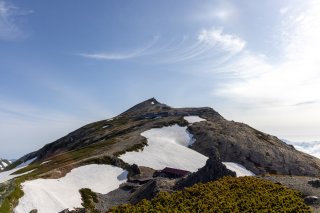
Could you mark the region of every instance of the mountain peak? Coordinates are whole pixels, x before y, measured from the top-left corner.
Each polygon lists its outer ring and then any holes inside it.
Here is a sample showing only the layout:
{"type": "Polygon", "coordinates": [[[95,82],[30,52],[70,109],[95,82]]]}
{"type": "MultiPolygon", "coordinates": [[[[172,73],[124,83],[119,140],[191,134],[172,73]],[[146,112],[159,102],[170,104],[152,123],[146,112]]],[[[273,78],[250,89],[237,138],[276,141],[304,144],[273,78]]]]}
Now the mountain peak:
{"type": "Polygon", "coordinates": [[[161,108],[165,107],[168,108],[172,108],[168,106],[159,102],[153,97],[151,98],[146,100],[141,102],[141,103],[135,105],[126,111],[121,114],[122,115],[131,115],[138,114],[155,111],[160,109],[161,108]]]}

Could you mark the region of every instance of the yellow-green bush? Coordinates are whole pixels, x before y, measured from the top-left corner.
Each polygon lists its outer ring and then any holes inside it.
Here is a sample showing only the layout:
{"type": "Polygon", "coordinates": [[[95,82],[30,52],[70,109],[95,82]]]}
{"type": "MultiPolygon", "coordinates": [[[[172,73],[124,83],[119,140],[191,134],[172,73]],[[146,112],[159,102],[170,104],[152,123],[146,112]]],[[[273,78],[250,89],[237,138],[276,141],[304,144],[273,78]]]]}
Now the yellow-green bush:
{"type": "Polygon", "coordinates": [[[305,205],[299,193],[295,191],[262,179],[251,177],[243,177],[237,178],[229,177],[225,177],[220,180],[203,184],[197,184],[184,190],[171,193],[161,193],[150,201],[144,200],[135,205],[124,205],[113,208],[108,212],[116,213],[125,212],[131,213],[146,212],[310,212],[309,207],[305,205]]]}

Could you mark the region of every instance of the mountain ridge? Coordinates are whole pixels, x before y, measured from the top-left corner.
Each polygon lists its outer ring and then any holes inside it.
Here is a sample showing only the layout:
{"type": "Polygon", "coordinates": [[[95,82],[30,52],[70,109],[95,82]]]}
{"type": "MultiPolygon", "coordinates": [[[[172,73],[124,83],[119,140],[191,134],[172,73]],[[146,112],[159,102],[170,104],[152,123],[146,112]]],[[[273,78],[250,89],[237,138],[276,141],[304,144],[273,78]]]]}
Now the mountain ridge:
{"type": "MultiPolygon", "coordinates": [[[[183,126],[188,125],[182,116],[199,116],[206,119],[206,122],[201,122],[188,126],[188,131],[194,135],[196,143],[190,147],[200,153],[209,156],[209,151],[213,145],[218,150],[222,159],[228,161],[236,162],[244,165],[256,174],[263,174],[267,173],[291,175],[302,175],[315,176],[320,175],[320,160],[314,157],[296,150],[293,146],[285,143],[276,137],[257,130],[245,124],[232,121],[228,121],[222,117],[219,113],[208,107],[194,108],[173,108],[165,104],[158,102],[155,98],[151,98],[132,107],[114,118],[91,123],[84,126],[53,142],[46,145],[40,149],[24,156],[17,161],[23,162],[36,157],[36,161],[42,161],[67,152],[84,148],[88,146],[101,143],[104,141],[111,140],[119,136],[139,132],[152,128],[171,125],[175,123],[183,126]],[[282,166],[279,165],[286,165],[287,169],[282,166]],[[261,148],[265,148],[262,153],[261,148]]],[[[135,133],[131,141],[135,141],[134,145],[143,145],[144,138],[135,133]]],[[[118,145],[122,142],[117,142],[118,145]]]]}

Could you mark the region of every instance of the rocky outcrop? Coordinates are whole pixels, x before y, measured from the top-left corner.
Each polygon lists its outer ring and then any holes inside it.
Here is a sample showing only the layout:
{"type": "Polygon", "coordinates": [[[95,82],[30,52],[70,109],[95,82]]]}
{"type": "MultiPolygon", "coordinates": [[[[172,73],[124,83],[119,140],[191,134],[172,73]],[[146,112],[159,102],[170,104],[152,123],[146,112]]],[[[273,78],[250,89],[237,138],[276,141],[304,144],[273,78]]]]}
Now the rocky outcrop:
{"type": "Polygon", "coordinates": [[[135,204],[144,199],[148,199],[149,200],[156,196],[159,192],[163,192],[164,191],[169,192],[173,191],[173,188],[176,183],[176,180],[174,179],[169,179],[158,177],[151,180],[147,183],[142,186],[136,191],[131,195],[130,199],[130,203],[135,204]]]}
{"type": "Polygon", "coordinates": [[[198,183],[207,183],[207,182],[216,180],[225,176],[231,176],[235,177],[236,173],[226,168],[226,167],[221,161],[219,153],[217,149],[213,147],[210,152],[209,158],[207,161],[205,166],[201,168],[196,172],[191,174],[185,178],[182,179],[178,181],[175,187],[175,189],[182,189],[182,188],[191,186],[198,183]]]}
{"type": "Polygon", "coordinates": [[[217,148],[220,154],[222,162],[233,162],[238,163],[244,166],[249,170],[256,174],[276,174],[287,175],[320,176],[320,160],[314,157],[296,150],[293,146],[287,144],[275,137],[256,130],[245,124],[226,120],[218,117],[210,117],[202,116],[208,121],[195,123],[188,127],[188,131],[193,134],[196,141],[191,147],[193,149],[209,157],[209,154],[211,147],[217,148]]]}

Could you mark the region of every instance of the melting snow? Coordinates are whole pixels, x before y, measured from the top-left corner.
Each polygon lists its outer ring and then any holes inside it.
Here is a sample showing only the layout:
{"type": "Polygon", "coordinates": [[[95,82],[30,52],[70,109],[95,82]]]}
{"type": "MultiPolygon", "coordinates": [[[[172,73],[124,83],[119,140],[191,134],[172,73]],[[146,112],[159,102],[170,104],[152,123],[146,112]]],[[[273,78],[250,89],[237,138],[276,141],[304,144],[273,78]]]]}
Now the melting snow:
{"type": "MultiPolygon", "coordinates": [[[[207,157],[187,147],[194,142],[192,134],[187,132],[187,127],[181,127],[178,125],[168,126],[170,127],[155,128],[146,131],[140,134],[148,139],[148,146],[145,146],[143,150],[138,152],[127,152],[119,157],[127,163],[153,168],[157,170],[169,167],[186,170],[193,172],[195,172],[206,164],[207,157]]],[[[225,162],[226,167],[231,170],[236,172],[238,176],[250,176],[255,174],[245,169],[242,165],[230,162],[225,162]]]]}
{"type": "Polygon", "coordinates": [[[201,118],[198,116],[184,116],[184,118],[187,122],[191,124],[197,122],[206,121],[206,119],[201,118]]]}
{"type": "Polygon", "coordinates": [[[104,129],[109,127],[111,125],[106,125],[102,127],[104,129]]]}
{"type": "Polygon", "coordinates": [[[41,165],[45,164],[51,161],[50,159],[49,161],[45,161],[40,164],[41,165]]]}
{"type": "Polygon", "coordinates": [[[193,172],[197,171],[197,170],[205,165],[207,158],[201,154],[187,147],[193,142],[191,134],[187,133],[187,127],[181,127],[177,125],[167,127],[151,129],[140,134],[148,139],[148,146],[144,147],[143,151],[137,152],[127,152],[119,157],[127,163],[136,164],[142,166],[146,166],[155,169],[162,169],[166,167],[169,167],[187,170],[193,172]]]}
{"type": "Polygon", "coordinates": [[[64,177],[57,179],[38,179],[22,183],[22,188],[24,192],[24,196],[19,201],[19,205],[14,209],[15,213],[22,213],[29,212],[33,209],[37,209],[39,213],[54,213],[59,212],[67,208],[72,209],[76,207],[81,207],[81,196],[79,192],[80,188],[90,188],[92,191],[105,194],[119,187],[120,184],[126,181],[127,172],[120,168],[109,165],[98,165],[94,164],[80,167],[74,169],[64,177]]]}
{"type": "Polygon", "coordinates": [[[223,162],[224,165],[230,170],[236,172],[237,177],[246,176],[254,176],[255,174],[248,170],[243,166],[239,164],[231,162],[223,162]]]}
{"type": "Polygon", "coordinates": [[[13,175],[11,174],[25,167],[30,164],[30,163],[36,159],[37,158],[33,158],[33,159],[27,161],[21,164],[15,168],[11,170],[3,172],[0,172],[0,183],[2,183],[6,181],[14,178],[17,177],[30,173],[31,172],[35,170],[33,170],[20,174],[13,175]]]}

